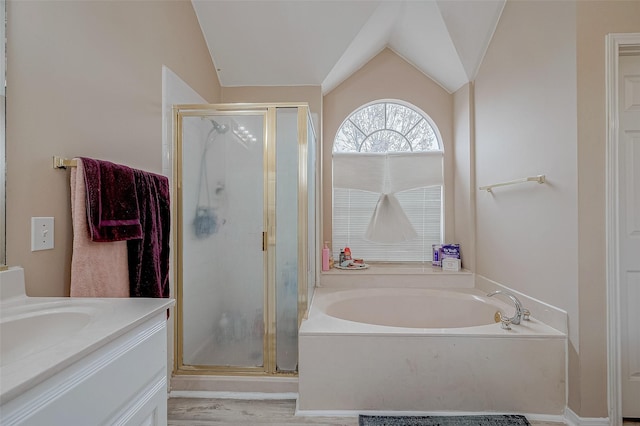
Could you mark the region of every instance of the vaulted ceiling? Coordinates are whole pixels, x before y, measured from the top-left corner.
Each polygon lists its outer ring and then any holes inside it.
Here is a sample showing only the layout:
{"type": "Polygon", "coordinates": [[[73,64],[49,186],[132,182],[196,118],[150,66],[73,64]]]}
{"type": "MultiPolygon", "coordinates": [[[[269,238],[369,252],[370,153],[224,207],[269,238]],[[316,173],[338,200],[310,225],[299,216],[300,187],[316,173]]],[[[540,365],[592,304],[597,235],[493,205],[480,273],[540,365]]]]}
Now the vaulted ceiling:
{"type": "Polygon", "coordinates": [[[275,86],[320,85],[324,94],[329,92],[365,64],[387,46],[450,92],[454,92],[466,83],[474,79],[499,19],[506,0],[396,0],[392,1],[354,0],[192,0],[193,5],[218,74],[221,86],[275,86]]]}

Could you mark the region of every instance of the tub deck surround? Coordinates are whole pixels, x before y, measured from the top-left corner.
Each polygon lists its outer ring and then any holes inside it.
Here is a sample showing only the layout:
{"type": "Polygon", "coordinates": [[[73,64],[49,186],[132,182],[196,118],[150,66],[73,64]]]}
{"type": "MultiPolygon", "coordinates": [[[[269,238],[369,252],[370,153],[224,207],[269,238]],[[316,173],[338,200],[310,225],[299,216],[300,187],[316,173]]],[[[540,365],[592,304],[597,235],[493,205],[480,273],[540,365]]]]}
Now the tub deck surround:
{"type": "Polygon", "coordinates": [[[498,310],[508,315],[514,314],[514,306],[494,298],[487,298],[485,293],[478,289],[468,288],[443,290],[437,289],[393,288],[355,289],[317,288],[315,292],[308,318],[301,324],[299,336],[323,335],[355,335],[360,334],[367,335],[420,336],[436,334],[438,335],[509,338],[514,337],[565,339],[567,335],[533,317],[528,321],[523,321],[517,326],[512,326],[512,330],[503,330],[500,325],[494,321],[494,313],[498,310]],[[407,327],[383,324],[414,321],[426,321],[432,323],[442,320],[442,314],[446,316],[459,316],[456,320],[475,325],[426,327],[417,324],[407,327]],[[421,310],[417,312],[407,308],[406,302],[410,303],[410,307],[421,310]],[[362,318],[370,317],[370,322],[358,321],[362,318]],[[457,307],[465,309],[460,311],[452,311],[457,307]],[[439,304],[429,309],[432,303],[439,304]],[[465,302],[461,306],[456,302],[465,302]]]}
{"type": "MultiPolygon", "coordinates": [[[[568,316],[566,311],[525,295],[501,284],[464,269],[456,272],[452,271],[445,271],[438,267],[433,267],[429,264],[373,263],[367,270],[344,270],[332,269],[321,273],[320,284],[316,289],[325,288],[348,289],[369,288],[388,288],[393,287],[404,288],[477,289],[484,295],[496,290],[506,291],[515,294],[537,320],[554,328],[568,335],[568,316]]],[[[496,297],[500,300],[505,300],[500,295],[496,297]]]]}
{"type": "MultiPolygon", "coordinates": [[[[0,273],[0,349],[1,353],[0,376],[0,403],[3,407],[3,417],[11,411],[6,407],[13,407],[22,397],[50,379],[58,380],[60,373],[75,368],[77,364],[124,337],[131,341],[142,342],[148,341],[161,342],[164,338],[163,352],[158,354],[166,376],[166,310],[175,302],[171,299],[157,299],[137,298],[115,299],[50,297],[26,297],[24,286],[24,274],[22,268],[12,268],[8,271],[0,273]],[[148,327],[148,332],[142,327],[148,327]]],[[[135,353],[134,346],[120,350],[116,348],[111,348],[113,361],[130,353],[135,353]]]]}
{"type": "Polygon", "coordinates": [[[397,283],[400,276],[402,287],[423,288],[474,288],[474,274],[468,270],[462,269],[458,271],[445,271],[438,267],[433,267],[429,264],[393,263],[371,263],[367,269],[347,270],[333,269],[321,272],[320,283],[319,287],[346,288],[369,288],[390,287],[391,280],[397,283]]]}
{"type": "MultiPolygon", "coordinates": [[[[525,308],[529,309],[531,314],[546,324],[568,335],[568,316],[567,312],[563,310],[531,297],[507,287],[480,275],[475,274],[475,287],[486,294],[498,290],[506,291],[515,294],[522,303],[525,308]]],[[[495,296],[501,298],[501,296],[495,296]]]]}
{"type": "MultiPolygon", "coordinates": [[[[300,357],[298,413],[302,415],[350,411],[364,411],[524,413],[546,415],[562,415],[566,405],[565,388],[565,360],[566,334],[534,318],[504,331],[498,323],[488,323],[484,315],[496,308],[507,309],[511,314],[513,307],[501,301],[486,298],[486,292],[471,288],[447,290],[437,289],[394,289],[361,289],[317,288],[308,317],[301,325],[299,336],[300,357]],[[380,311],[399,312],[411,318],[397,302],[415,299],[425,312],[432,306],[444,305],[446,309],[456,307],[446,300],[461,298],[489,304],[490,310],[463,309],[459,314],[472,316],[482,314],[482,318],[468,318],[467,326],[439,324],[438,328],[426,328],[419,325],[398,327],[368,324],[360,321],[358,310],[374,300],[372,314],[380,311]],[[386,309],[379,304],[387,294],[390,303],[386,309]],[[398,299],[397,294],[403,294],[409,298],[398,299]],[[355,314],[349,321],[349,311],[355,314]]],[[[417,312],[415,318],[423,318],[417,312]]]]}

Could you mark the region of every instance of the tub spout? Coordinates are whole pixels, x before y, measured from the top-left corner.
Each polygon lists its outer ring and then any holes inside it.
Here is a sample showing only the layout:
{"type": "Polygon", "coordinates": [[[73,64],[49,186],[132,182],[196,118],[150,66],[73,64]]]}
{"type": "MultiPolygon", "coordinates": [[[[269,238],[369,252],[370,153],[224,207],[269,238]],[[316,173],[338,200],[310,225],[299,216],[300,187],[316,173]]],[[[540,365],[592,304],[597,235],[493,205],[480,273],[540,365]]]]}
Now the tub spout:
{"type": "Polygon", "coordinates": [[[509,292],[498,290],[487,294],[487,297],[491,297],[498,294],[503,294],[511,299],[515,306],[515,312],[514,316],[510,318],[506,318],[510,323],[516,325],[520,324],[522,319],[528,320],[530,315],[528,310],[523,308],[522,304],[516,296],[509,292]]]}

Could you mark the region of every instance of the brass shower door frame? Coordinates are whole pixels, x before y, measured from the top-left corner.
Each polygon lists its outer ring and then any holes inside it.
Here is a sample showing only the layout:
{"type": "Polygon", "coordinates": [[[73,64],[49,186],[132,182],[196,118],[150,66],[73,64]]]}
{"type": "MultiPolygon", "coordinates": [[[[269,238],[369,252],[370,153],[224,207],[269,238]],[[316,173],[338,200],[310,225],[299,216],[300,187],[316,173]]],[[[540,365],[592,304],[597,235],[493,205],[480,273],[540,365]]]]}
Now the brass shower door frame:
{"type": "Polygon", "coordinates": [[[297,372],[277,371],[276,348],[276,225],[276,146],[277,134],[276,121],[278,108],[297,108],[298,138],[298,284],[298,327],[308,307],[308,284],[307,280],[308,258],[308,192],[307,187],[308,125],[309,109],[306,103],[238,103],[234,104],[182,104],[173,106],[173,178],[172,199],[175,200],[172,210],[173,281],[176,294],[176,303],[174,323],[174,375],[234,375],[239,376],[282,375],[297,375],[297,372]],[[199,365],[184,365],[183,360],[183,258],[182,166],[183,154],[182,126],[184,117],[214,117],[223,115],[250,115],[254,116],[263,115],[263,179],[264,185],[263,214],[263,266],[264,300],[263,367],[252,367],[199,365]]]}

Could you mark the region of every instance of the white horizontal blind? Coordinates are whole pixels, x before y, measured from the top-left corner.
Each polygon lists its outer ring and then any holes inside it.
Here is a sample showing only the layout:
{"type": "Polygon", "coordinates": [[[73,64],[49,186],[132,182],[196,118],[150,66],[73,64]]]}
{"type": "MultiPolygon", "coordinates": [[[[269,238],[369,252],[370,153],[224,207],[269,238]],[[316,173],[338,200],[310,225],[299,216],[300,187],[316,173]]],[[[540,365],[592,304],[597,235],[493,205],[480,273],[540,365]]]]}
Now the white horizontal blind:
{"type": "Polygon", "coordinates": [[[442,194],[442,186],[433,186],[398,192],[396,196],[418,235],[415,239],[399,243],[378,243],[365,240],[364,235],[379,197],[379,193],[352,189],[334,188],[333,193],[333,257],[337,260],[341,248],[350,247],[353,257],[362,258],[367,261],[414,262],[430,262],[432,257],[431,246],[441,242],[442,194]]]}

